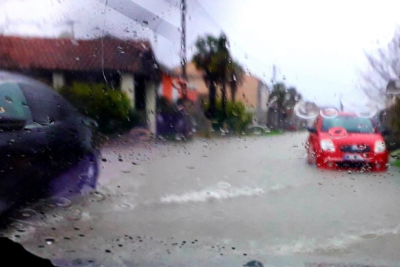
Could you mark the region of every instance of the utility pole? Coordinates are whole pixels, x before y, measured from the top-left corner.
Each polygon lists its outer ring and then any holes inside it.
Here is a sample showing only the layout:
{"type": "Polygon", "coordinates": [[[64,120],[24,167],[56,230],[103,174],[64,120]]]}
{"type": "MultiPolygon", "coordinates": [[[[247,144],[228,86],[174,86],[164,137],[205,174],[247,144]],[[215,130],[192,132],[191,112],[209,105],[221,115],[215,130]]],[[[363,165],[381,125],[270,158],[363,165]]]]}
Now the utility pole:
{"type": "Polygon", "coordinates": [[[272,77],[271,81],[273,86],[275,85],[276,77],[276,66],[274,63],[272,73],[272,77]]]}
{"type": "MultiPolygon", "coordinates": [[[[181,0],[181,50],[181,59],[182,75],[183,79],[187,82],[186,63],[187,63],[186,52],[186,0],[181,0]]],[[[182,94],[184,99],[188,98],[187,97],[187,88],[184,86],[182,89],[182,94]]]]}
{"type": "Polygon", "coordinates": [[[344,108],[342,100],[342,94],[340,94],[340,98],[339,103],[340,101],[340,111],[343,112],[344,110],[344,108]]]}

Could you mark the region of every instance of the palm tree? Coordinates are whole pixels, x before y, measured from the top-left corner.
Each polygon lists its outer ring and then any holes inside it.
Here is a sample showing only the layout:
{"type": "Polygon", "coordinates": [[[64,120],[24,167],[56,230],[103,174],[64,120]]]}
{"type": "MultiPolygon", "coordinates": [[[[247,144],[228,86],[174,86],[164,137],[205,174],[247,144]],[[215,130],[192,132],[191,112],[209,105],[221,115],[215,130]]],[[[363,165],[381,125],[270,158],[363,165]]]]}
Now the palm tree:
{"type": "Polygon", "coordinates": [[[206,36],[205,38],[199,38],[196,42],[195,47],[196,45],[197,53],[193,56],[193,61],[197,69],[203,70],[204,74],[203,78],[209,90],[209,108],[206,113],[206,117],[211,118],[215,114],[216,94],[216,90],[217,74],[215,73],[215,69],[212,63],[214,58],[217,51],[217,41],[214,37],[210,36],[206,36]]]}
{"type": "Polygon", "coordinates": [[[238,85],[242,84],[244,75],[244,71],[242,67],[240,66],[238,62],[233,61],[229,64],[228,69],[228,79],[229,85],[231,92],[231,101],[234,102],[238,86],[238,85]]]}
{"type": "Polygon", "coordinates": [[[277,128],[282,129],[284,125],[284,121],[286,120],[289,113],[294,107],[297,102],[301,100],[301,95],[297,92],[296,88],[292,87],[288,89],[284,83],[278,83],[273,86],[273,89],[269,97],[268,105],[277,115],[273,123],[277,128]]]}
{"type": "MultiPolygon", "coordinates": [[[[203,38],[199,38],[196,43],[197,52],[193,58],[196,68],[204,71],[204,80],[209,90],[209,109],[206,113],[207,117],[212,117],[215,113],[215,104],[216,100],[217,86],[221,86],[222,106],[224,112],[226,107],[226,86],[231,80],[231,76],[239,69],[237,62],[234,68],[228,47],[228,41],[225,35],[222,34],[218,39],[209,35],[203,38]]],[[[236,74],[234,75],[238,76],[240,75],[236,74]]]]}

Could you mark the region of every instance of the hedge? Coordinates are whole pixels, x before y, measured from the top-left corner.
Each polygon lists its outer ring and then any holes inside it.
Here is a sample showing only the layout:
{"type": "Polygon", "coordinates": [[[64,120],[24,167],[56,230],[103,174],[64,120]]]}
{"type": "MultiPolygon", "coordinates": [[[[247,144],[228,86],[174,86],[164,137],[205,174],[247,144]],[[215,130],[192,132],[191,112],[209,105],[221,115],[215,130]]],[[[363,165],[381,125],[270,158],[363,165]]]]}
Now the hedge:
{"type": "Polygon", "coordinates": [[[60,94],[62,95],[83,114],[95,120],[99,125],[98,129],[100,132],[105,134],[120,133],[128,130],[140,123],[139,115],[131,106],[128,98],[125,93],[118,90],[115,90],[105,84],[99,83],[97,84],[81,82],[75,82],[70,86],[66,86],[60,89],[60,94]]]}

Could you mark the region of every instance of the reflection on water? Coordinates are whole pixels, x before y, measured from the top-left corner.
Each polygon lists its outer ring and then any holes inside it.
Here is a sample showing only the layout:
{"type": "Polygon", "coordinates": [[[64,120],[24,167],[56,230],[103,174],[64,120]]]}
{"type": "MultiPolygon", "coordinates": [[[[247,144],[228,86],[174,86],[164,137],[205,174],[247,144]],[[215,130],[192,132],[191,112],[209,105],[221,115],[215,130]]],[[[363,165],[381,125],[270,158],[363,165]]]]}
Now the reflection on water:
{"type": "Polygon", "coordinates": [[[83,195],[88,195],[88,199],[98,202],[105,199],[105,195],[99,192],[93,192],[97,185],[97,181],[99,172],[99,164],[98,155],[91,154],[83,157],[69,168],[62,168],[50,171],[37,179],[36,190],[25,190],[15,198],[14,194],[9,196],[3,193],[0,200],[8,201],[9,205],[4,206],[4,208],[1,212],[1,221],[3,227],[10,227],[18,232],[23,233],[28,231],[28,225],[31,227],[41,225],[43,219],[49,219],[50,216],[45,214],[48,210],[52,210],[51,218],[54,222],[65,218],[69,220],[78,220],[82,218],[82,213],[79,208],[73,207],[73,198],[83,195]],[[64,218],[56,213],[58,209],[65,209],[64,218]]]}

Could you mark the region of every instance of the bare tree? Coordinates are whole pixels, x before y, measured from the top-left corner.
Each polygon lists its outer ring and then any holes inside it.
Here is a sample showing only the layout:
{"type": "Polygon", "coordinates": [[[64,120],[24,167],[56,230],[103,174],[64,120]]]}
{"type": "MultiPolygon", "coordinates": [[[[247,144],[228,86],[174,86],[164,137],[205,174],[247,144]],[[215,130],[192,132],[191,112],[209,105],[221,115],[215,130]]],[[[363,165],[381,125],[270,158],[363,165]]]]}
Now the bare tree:
{"type": "Polygon", "coordinates": [[[395,33],[393,38],[387,46],[371,51],[365,53],[368,65],[368,69],[363,72],[362,75],[361,88],[370,99],[378,102],[382,106],[387,106],[389,99],[386,95],[386,87],[389,82],[400,78],[400,28],[398,28],[395,33]]]}

